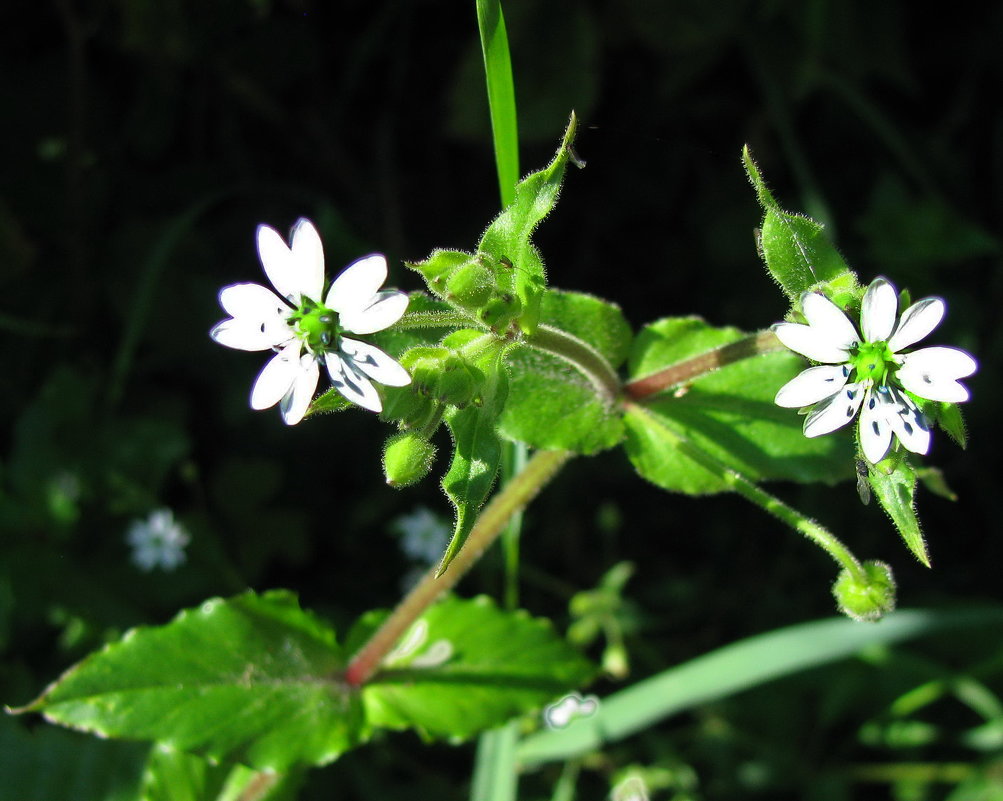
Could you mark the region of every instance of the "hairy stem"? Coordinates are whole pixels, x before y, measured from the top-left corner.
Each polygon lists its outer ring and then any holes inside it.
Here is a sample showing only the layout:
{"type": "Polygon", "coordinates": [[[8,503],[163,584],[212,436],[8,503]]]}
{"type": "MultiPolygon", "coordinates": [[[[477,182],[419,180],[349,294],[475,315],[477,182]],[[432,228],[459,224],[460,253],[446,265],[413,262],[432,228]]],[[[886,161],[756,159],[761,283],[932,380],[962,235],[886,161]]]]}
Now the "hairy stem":
{"type": "Polygon", "coordinates": [[[622,384],[618,375],[602,354],[582,340],[558,328],[541,324],[533,334],[524,341],[528,346],[557,356],[572,364],[589,379],[599,394],[611,403],[617,402],[621,394],[622,384]]]}
{"type": "Polygon", "coordinates": [[[698,377],[732,363],[764,353],[786,350],[772,331],[762,331],[753,335],[719,347],[677,363],[651,374],[627,383],[623,389],[631,400],[641,400],[649,396],[693,380],[698,377]]]}
{"type": "Polygon", "coordinates": [[[477,561],[503,530],[508,520],[531,501],[573,454],[566,451],[538,451],[528,462],[523,470],[501,489],[482,511],[465,544],[441,576],[436,577],[437,567],[433,567],[400,603],[383,624],[354,656],[345,671],[344,681],[351,686],[361,687],[378,669],[381,662],[399,639],[438,597],[452,588],[477,561]]]}

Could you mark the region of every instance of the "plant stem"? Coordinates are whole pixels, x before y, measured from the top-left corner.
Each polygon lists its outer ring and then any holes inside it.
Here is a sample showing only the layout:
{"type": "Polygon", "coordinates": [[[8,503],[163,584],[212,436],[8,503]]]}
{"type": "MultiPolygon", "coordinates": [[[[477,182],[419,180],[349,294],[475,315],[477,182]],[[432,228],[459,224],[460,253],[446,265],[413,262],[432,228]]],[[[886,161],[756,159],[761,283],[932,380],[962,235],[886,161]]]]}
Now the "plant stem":
{"type": "Polygon", "coordinates": [[[731,363],[765,353],[786,350],[772,331],[766,330],[708,351],[627,383],[624,387],[626,394],[633,400],[641,400],[651,395],[688,382],[731,363]]]}
{"type": "Polygon", "coordinates": [[[431,568],[363,647],[354,655],[344,673],[344,680],[349,686],[360,687],[377,671],[382,660],[398,640],[436,599],[454,586],[498,536],[511,516],[526,506],[559,470],[573,454],[567,451],[538,451],[528,462],[525,468],[497,493],[480,514],[463,547],[440,577],[436,578],[437,567],[431,568]]]}
{"type": "Polygon", "coordinates": [[[525,344],[536,349],[555,355],[569,362],[589,379],[599,394],[612,404],[618,400],[621,394],[622,386],[620,378],[605,357],[590,345],[565,331],[541,323],[535,332],[525,340],[525,344]]]}
{"type": "Polygon", "coordinates": [[[404,315],[398,322],[394,324],[393,329],[400,330],[405,330],[423,328],[456,328],[471,327],[476,324],[469,317],[457,312],[436,312],[411,312],[404,315]]]}

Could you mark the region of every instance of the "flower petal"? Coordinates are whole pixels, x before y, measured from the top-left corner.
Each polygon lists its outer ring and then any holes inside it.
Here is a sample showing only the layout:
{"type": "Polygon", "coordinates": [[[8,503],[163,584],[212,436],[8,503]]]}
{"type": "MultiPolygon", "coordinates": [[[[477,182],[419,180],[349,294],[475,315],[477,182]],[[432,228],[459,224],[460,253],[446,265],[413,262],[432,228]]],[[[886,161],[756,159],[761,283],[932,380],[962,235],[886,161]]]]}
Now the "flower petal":
{"type": "Polygon", "coordinates": [[[976,360],[968,353],[960,349],[948,347],[929,347],[902,356],[902,365],[896,373],[896,377],[906,389],[921,397],[931,400],[949,402],[962,402],[969,400],[970,392],[956,380],[972,375],[978,368],[976,360]]]}
{"type": "Polygon", "coordinates": [[[891,445],[893,431],[889,418],[895,414],[895,406],[888,400],[888,387],[880,387],[876,390],[870,389],[866,392],[859,422],[859,432],[860,442],[865,458],[872,463],[877,463],[885,457],[891,445]]]}
{"type": "Polygon", "coordinates": [[[333,385],[340,394],[350,401],[364,408],[377,413],[382,411],[382,402],[371,382],[351,363],[336,353],[328,352],[325,356],[326,365],[333,385]]]}
{"type": "Polygon", "coordinates": [[[270,328],[264,323],[256,323],[241,319],[228,318],[215,326],[210,332],[211,338],[218,343],[231,348],[248,351],[257,351],[268,350],[283,343],[293,336],[293,332],[286,326],[284,332],[277,326],[270,328]]]}
{"type": "Polygon", "coordinates": [[[368,334],[383,330],[399,320],[406,310],[409,303],[409,296],[405,293],[397,291],[385,291],[377,293],[375,302],[362,309],[351,309],[342,313],[340,317],[341,324],[344,329],[357,334],[368,334]]]}
{"type": "Polygon", "coordinates": [[[305,353],[300,356],[294,382],[280,402],[280,409],[284,422],[288,425],[294,425],[302,420],[313,398],[319,378],[319,367],[315,357],[311,354],[305,353]]]}
{"type": "Polygon", "coordinates": [[[279,233],[273,228],[262,223],[257,229],[256,236],[258,255],[267,276],[278,293],[295,305],[299,304],[298,292],[299,288],[293,254],[279,233]]]}
{"type": "Polygon", "coordinates": [[[840,308],[822,294],[818,293],[806,293],[801,297],[802,309],[809,324],[816,332],[828,342],[844,350],[848,349],[859,341],[856,329],[840,308]]]}
{"type": "Polygon", "coordinates": [[[406,369],[391,357],[378,348],[367,343],[342,337],[339,346],[343,359],[351,362],[353,366],[374,380],[388,386],[406,386],[411,382],[411,378],[406,369]]]}
{"type": "Polygon", "coordinates": [[[786,347],[815,361],[832,364],[838,364],[846,362],[848,357],[848,351],[833,341],[830,335],[814,327],[795,323],[778,323],[773,326],[772,330],[786,347]]]}
{"type": "Polygon", "coordinates": [[[891,387],[890,392],[895,404],[887,418],[895,434],[904,447],[915,453],[924,454],[928,453],[931,437],[931,433],[928,425],[922,413],[915,404],[905,395],[891,387]]]}
{"type": "Polygon", "coordinates": [[[340,314],[361,310],[369,306],[386,279],[388,270],[385,257],[381,254],[373,254],[357,260],[344,269],[336,278],[329,289],[325,301],[327,306],[340,314]]]}
{"type": "Polygon", "coordinates": [[[898,303],[897,291],[886,279],[878,277],[872,282],[863,296],[861,310],[861,328],[865,342],[878,342],[888,340],[895,326],[898,303]]]}
{"type": "Polygon", "coordinates": [[[888,341],[889,349],[894,353],[919,341],[925,337],[937,327],[943,318],[946,311],[946,305],[942,299],[935,297],[921,299],[912,305],[903,312],[893,334],[888,341]]]}
{"type": "Polygon", "coordinates": [[[259,410],[267,409],[279,402],[290,390],[294,384],[300,368],[300,342],[294,341],[282,348],[263,368],[256,379],[251,391],[250,404],[252,409],[259,410]]]}
{"type": "Polygon", "coordinates": [[[829,433],[843,426],[852,420],[858,409],[865,394],[863,385],[859,383],[853,383],[845,386],[837,393],[815,405],[807,417],[804,424],[804,433],[806,437],[812,438],[829,433]]]}
{"type": "Polygon", "coordinates": [[[849,368],[845,365],[824,365],[806,369],[782,387],[776,394],[775,403],[784,408],[798,408],[818,402],[833,395],[845,385],[849,374],[849,368]]]}
{"type": "Polygon", "coordinates": [[[312,222],[305,218],[301,218],[292,226],[290,237],[291,251],[296,269],[300,292],[306,297],[319,301],[322,295],[325,275],[325,265],[323,247],[320,236],[312,222]]]}
{"type": "Polygon", "coordinates": [[[255,283],[239,283],[224,287],[219,294],[219,302],[226,312],[235,318],[260,320],[278,317],[283,319],[291,313],[291,308],[273,292],[265,287],[255,283]]]}

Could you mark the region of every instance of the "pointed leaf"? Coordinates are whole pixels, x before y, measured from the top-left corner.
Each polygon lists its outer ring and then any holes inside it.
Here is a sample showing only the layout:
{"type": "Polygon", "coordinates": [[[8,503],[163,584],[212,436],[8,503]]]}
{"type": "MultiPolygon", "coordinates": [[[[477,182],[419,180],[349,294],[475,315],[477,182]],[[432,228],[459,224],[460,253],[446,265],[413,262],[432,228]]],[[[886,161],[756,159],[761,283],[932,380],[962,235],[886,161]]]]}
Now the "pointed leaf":
{"type": "Polygon", "coordinates": [[[690,456],[678,443],[685,441],[713,456],[713,461],[735,471],[751,481],[771,479],[832,483],[849,477],[853,469],[852,438],[838,434],[810,439],[802,434],[802,418],[792,410],[780,408],[773,402],[776,391],[805,367],[804,361],[785,349],[750,356],[742,351],[747,336],[735,328],[714,328],[696,317],[663,319],[643,329],[636,337],[630,359],[630,376],[638,380],[687,363],[702,365],[695,379],[681,381],[631,407],[625,418],[627,430],[626,452],[640,475],[661,487],[690,494],[716,493],[731,489],[728,483],[690,456]]]}
{"type": "Polygon", "coordinates": [[[539,707],[590,680],[595,672],[594,667],[553,630],[549,620],[531,617],[523,611],[502,611],[487,597],[468,600],[449,598],[429,609],[402,640],[408,646],[390,654],[384,668],[362,690],[367,720],[373,726],[392,728],[414,728],[432,737],[464,738],[504,722],[512,716],[539,707]]]}
{"type": "Polygon", "coordinates": [[[894,523],[906,545],[921,563],[930,568],[930,558],[915,510],[915,491],[917,483],[917,475],[905,455],[894,455],[877,465],[871,465],[869,471],[869,481],[874,495],[894,523]]]}
{"type": "MultiPolygon", "coordinates": [[[[617,401],[604,387],[597,387],[589,377],[562,358],[534,347],[530,337],[528,346],[512,351],[506,359],[510,377],[510,391],[500,423],[503,436],[543,449],[563,449],[588,454],[616,445],[623,437],[622,415],[617,401]]],[[[618,307],[588,295],[548,290],[543,297],[541,321],[546,326],[551,326],[578,338],[613,370],[626,359],[631,334],[630,328],[618,307]]]]}
{"type": "Polygon", "coordinates": [[[300,608],[291,593],[279,591],[259,595],[249,592],[229,600],[215,599],[182,613],[166,626],[136,629],[69,670],[40,697],[22,711],[41,711],[50,721],[111,737],[157,740],[179,749],[197,751],[212,759],[236,759],[258,769],[284,770],[296,764],[325,764],[357,742],[361,726],[359,700],[334,679],[345,660],[331,629],[300,608]]]}
{"type": "Polygon", "coordinates": [[[761,254],[769,271],[795,306],[804,292],[825,288],[830,297],[839,298],[852,292],[857,286],[856,277],[824,233],[824,226],[805,216],[782,210],[767,188],[747,146],[743,150],[743,161],[749,178],[755,189],[764,213],[760,236],[761,254]]]}

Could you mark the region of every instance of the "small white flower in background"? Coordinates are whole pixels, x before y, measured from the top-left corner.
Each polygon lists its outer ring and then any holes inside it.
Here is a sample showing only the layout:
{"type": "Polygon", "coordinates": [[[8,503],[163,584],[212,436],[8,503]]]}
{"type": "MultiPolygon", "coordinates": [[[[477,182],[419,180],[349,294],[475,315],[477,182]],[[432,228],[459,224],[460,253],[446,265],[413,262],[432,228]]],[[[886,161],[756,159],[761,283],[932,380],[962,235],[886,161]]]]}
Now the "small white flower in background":
{"type": "Polygon", "coordinates": [[[391,524],[391,529],[401,537],[400,548],[408,558],[429,565],[440,560],[446,548],[451,532],[451,527],[440,517],[425,507],[417,507],[411,513],[397,517],[391,524]]]}
{"type": "Polygon", "coordinates": [[[257,228],[257,250],[265,272],[278,294],[259,284],[243,283],[223,287],[219,296],[221,306],[232,316],[216,325],[209,334],[217,342],[231,348],[250,351],[273,350],[275,354],[258,375],[249,400],[254,410],[268,409],[278,403],[285,423],[292,426],[304,418],[319,381],[319,365],[323,361],[335,389],[349,401],[374,412],[382,411],[382,403],[372,381],[393,387],[410,384],[409,373],[385,352],[363,341],[343,336],[343,332],[359,335],[371,334],[393,325],[406,311],[409,296],[400,291],[380,290],[388,274],[385,257],[377,253],[354,261],[335,278],[325,294],[324,250],[318,233],[311,221],[300,218],[292,228],[288,246],[276,230],[264,224],[257,228]]]}
{"type": "Polygon", "coordinates": [[[599,702],[597,696],[591,695],[583,697],[576,693],[572,693],[546,708],[543,713],[544,721],[549,728],[556,729],[562,729],[568,726],[574,719],[592,716],[598,710],[599,702]]]}
{"type": "Polygon", "coordinates": [[[927,336],[942,320],[946,310],[945,301],[936,297],[920,299],[897,317],[898,295],[893,285],[880,276],[871,283],[862,299],[860,322],[862,337],[841,309],[820,293],[806,293],[802,298],[802,310],[809,324],[777,323],[772,328],[783,345],[821,364],[805,370],[778,390],[775,402],[785,408],[799,408],[814,404],[804,421],[804,432],[809,438],[827,434],[850,422],[860,410],[858,431],[861,448],[867,460],[874,464],[887,456],[894,435],[907,450],[925,455],[930,447],[930,429],[925,417],[907,393],[929,400],[955,403],[969,400],[969,392],[958,380],[974,374],[978,366],[971,354],[953,347],[929,347],[909,352],[902,351],[927,336]]]}
{"type": "Polygon", "coordinates": [[[126,537],[128,544],[133,548],[132,561],[141,569],[148,572],[158,567],[166,571],[172,571],[187,560],[184,549],[191,539],[183,527],[176,521],[171,510],[165,508],[153,511],[146,520],[136,520],[130,526],[126,537]]]}

